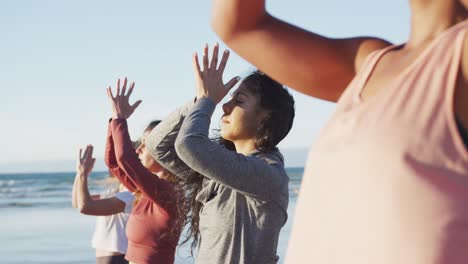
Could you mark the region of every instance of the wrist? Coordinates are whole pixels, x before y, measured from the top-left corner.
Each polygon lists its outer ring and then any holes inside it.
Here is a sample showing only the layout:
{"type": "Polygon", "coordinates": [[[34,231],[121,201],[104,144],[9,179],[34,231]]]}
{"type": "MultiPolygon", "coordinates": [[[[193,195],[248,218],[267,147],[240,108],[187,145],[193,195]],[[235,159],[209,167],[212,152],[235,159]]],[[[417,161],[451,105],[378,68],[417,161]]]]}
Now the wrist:
{"type": "Polygon", "coordinates": [[[122,119],[127,119],[125,116],[121,115],[113,115],[112,118],[113,120],[122,119]]]}
{"type": "Polygon", "coordinates": [[[215,98],[211,97],[207,95],[202,95],[204,96],[197,96],[196,101],[204,100],[208,100],[212,102],[217,105],[219,102],[220,101],[215,98]]]}
{"type": "Polygon", "coordinates": [[[76,176],[80,178],[87,178],[89,175],[89,173],[83,172],[77,172],[76,176]]]}

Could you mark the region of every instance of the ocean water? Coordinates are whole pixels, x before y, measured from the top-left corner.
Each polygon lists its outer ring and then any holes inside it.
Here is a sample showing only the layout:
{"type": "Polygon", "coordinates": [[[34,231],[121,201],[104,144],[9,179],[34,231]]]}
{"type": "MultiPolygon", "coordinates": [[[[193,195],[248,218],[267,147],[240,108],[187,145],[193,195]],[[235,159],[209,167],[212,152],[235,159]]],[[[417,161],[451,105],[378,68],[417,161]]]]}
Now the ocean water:
{"type": "MultiPolygon", "coordinates": [[[[73,264],[95,263],[94,250],[91,246],[91,239],[94,228],[95,217],[82,215],[75,209],[71,207],[71,191],[75,173],[34,173],[32,174],[0,174],[0,254],[2,258],[0,263],[15,264],[24,263],[39,264],[64,263],[73,264]]],[[[286,224],[281,231],[278,252],[281,264],[284,258],[290,233],[297,196],[296,190],[300,187],[303,170],[302,168],[291,168],[287,169],[290,179],[290,201],[288,211],[289,216],[286,224]]],[[[107,172],[94,172],[90,177],[89,184],[91,193],[99,193],[106,185],[107,172]]],[[[194,259],[190,257],[189,242],[178,249],[175,263],[180,264],[194,263],[194,259]]]]}

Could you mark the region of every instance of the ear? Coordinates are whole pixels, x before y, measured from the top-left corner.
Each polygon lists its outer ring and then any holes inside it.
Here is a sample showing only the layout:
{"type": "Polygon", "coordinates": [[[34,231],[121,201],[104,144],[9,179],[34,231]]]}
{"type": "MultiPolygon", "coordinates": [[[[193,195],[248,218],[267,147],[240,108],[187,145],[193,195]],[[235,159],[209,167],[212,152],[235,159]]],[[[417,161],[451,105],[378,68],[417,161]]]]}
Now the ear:
{"type": "Polygon", "coordinates": [[[162,165],[155,160],[154,165],[154,171],[155,173],[159,173],[165,170],[163,166],[162,168],[162,165]]]}
{"type": "Polygon", "coordinates": [[[256,123],[259,124],[264,120],[268,118],[271,114],[271,111],[266,110],[260,107],[258,107],[258,110],[256,116],[256,123]]]}

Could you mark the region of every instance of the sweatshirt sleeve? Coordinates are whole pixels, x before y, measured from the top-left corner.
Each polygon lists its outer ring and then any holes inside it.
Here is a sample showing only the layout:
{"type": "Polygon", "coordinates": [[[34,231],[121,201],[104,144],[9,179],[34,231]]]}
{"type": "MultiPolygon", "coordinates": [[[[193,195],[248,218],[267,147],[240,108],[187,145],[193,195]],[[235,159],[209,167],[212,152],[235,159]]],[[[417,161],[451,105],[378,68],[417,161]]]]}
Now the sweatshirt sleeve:
{"type": "Polygon", "coordinates": [[[112,135],[112,129],[109,120],[107,137],[106,141],[105,154],[104,159],[105,163],[109,169],[111,174],[118,178],[121,183],[131,192],[136,192],[137,188],[131,178],[127,177],[125,173],[119,166],[116,159],[113,140],[112,135]]]}
{"type": "Polygon", "coordinates": [[[273,192],[278,190],[288,183],[288,178],[285,173],[283,160],[278,152],[278,155],[263,153],[256,155],[244,155],[227,149],[223,146],[210,140],[208,136],[210,120],[216,105],[213,101],[207,98],[203,98],[198,100],[187,115],[180,129],[180,131],[175,143],[175,147],[178,155],[182,161],[192,169],[206,177],[235,190],[260,200],[270,200],[273,192]]]}
{"type": "Polygon", "coordinates": [[[111,127],[115,151],[115,155],[118,165],[125,174],[125,178],[133,182],[139,191],[154,202],[158,203],[170,199],[168,191],[171,190],[170,184],[149,171],[148,169],[143,166],[134,149],[128,132],[127,123],[125,119],[115,119],[111,121],[110,126],[111,127]]]}
{"type": "Polygon", "coordinates": [[[146,146],[151,152],[153,157],[166,169],[181,179],[185,179],[193,173],[195,172],[183,162],[179,157],[175,149],[175,142],[182,124],[188,112],[194,104],[192,100],[171,113],[160,123],[156,126],[148,136],[146,140],[146,146]]]}

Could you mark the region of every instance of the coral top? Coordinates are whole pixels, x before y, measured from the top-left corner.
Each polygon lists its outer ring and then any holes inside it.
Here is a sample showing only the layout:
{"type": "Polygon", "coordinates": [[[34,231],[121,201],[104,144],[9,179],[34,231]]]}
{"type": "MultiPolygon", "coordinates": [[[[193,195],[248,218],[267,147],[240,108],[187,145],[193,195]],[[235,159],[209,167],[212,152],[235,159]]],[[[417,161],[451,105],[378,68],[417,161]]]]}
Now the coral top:
{"type": "Polygon", "coordinates": [[[178,215],[177,200],[181,197],[182,193],[178,191],[175,185],[159,178],[146,169],[141,163],[134,149],[128,133],[126,119],[114,119],[109,124],[105,160],[113,175],[117,177],[127,189],[133,192],[139,191],[142,195],[140,201],[134,206],[127,224],[126,232],[128,240],[128,247],[126,259],[136,264],[174,264],[176,247],[182,230],[182,216],[178,215]]]}
{"type": "Polygon", "coordinates": [[[398,47],[392,46],[371,54],[358,74],[339,100],[336,111],[321,133],[309,156],[297,206],[294,226],[289,246],[286,262],[290,264],[302,263],[351,264],[375,263],[384,264],[468,264],[468,154],[457,128],[453,108],[453,98],[465,35],[468,24],[467,20],[448,29],[431,42],[417,59],[390,82],[384,84],[380,91],[370,99],[363,101],[360,97],[361,90],[378,61],[387,52],[398,47]]]}

